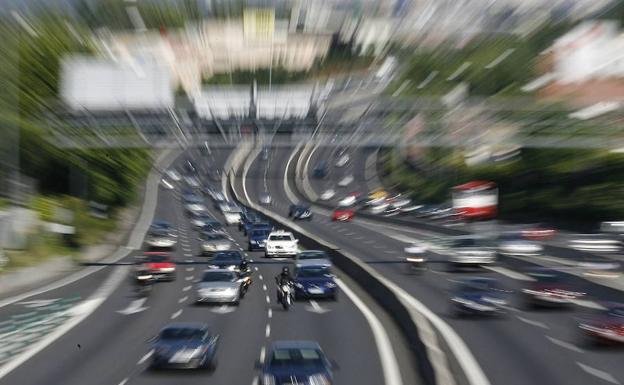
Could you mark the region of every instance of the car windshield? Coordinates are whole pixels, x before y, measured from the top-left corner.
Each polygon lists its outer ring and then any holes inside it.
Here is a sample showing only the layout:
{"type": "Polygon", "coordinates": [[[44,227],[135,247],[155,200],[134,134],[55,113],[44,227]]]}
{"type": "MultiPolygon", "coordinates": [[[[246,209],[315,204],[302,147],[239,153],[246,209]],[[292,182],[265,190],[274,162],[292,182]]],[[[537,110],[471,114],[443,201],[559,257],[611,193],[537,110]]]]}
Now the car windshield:
{"type": "Polygon", "coordinates": [[[204,240],[208,241],[221,240],[228,240],[227,236],[225,234],[219,233],[213,233],[205,232],[201,234],[201,238],[204,240]]]}
{"type": "Polygon", "coordinates": [[[215,254],[212,260],[215,261],[239,261],[239,263],[242,259],[242,255],[237,251],[226,251],[222,252],[219,252],[215,254]]]}
{"type": "Polygon", "coordinates": [[[169,257],[164,255],[150,255],[146,257],[146,261],[150,263],[169,262],[170,262],[169,257]]]}
{"type": "Polygon", "coordinates": [[[323,277],[327,277],[331,276],[331,272],[328,266],[307,266],[306,267],[302,267],[298,269],[296,275],[301,278],[323,277]]]}
{"type": "Polygon", "coordinates": [[[288,241],[292,240],[292,239],[290,235],[271,235],[269,239],[272,241],[288,241]]]}
{"type": "Polygon", "coordinates": [[[607,310],[609,316],[614,317],[622,318],[624,321],[624,307],[614,307],[607,310]]]}
{"type": "Polygon", "coordinates": [[[251,232],[251,236],[254,237],[264,237],[268,236],[269,233],[270,235],[270,230],[265,230],[259,229],[261,230],[254,230],[251,232]]]}
{"type": "Polygon", "coordinates": [[[271,358],[270,365],[274,367],[305,366],[320,366],[323,362],[321,352],[315,349],[278,349],[273,352],[271,358]]]}
{"type": "Polygon", "coordinates": [[[207,330],[203,329],[195,328],[168,328],[162,331],[159,338],[166,340],[187,339],[201,339],[206,334],[207,330]]]}
{"type": "Polygon", "coordinates": [[[460,238],[452,241],[452,247],[458,248],[469,247],[489,247],[491,246],[489,241],[485,239],[475,238],[460,238]]]}
{"type": "Polygon", "coordinates": [[[298,259],[302,260],[311,259],[325,259],[327,258],[327,254],[325,252],[321,251],[306,251],[299,253],[298,258],[298,259]]]}
{"type": "Polygon", "coordinates": [[[231,272],[219,271],[208,271],[210,272],[205,272],[202,278],[202,282],[232,282],[236,281],[237,277],[235,273],[231,272]]]}

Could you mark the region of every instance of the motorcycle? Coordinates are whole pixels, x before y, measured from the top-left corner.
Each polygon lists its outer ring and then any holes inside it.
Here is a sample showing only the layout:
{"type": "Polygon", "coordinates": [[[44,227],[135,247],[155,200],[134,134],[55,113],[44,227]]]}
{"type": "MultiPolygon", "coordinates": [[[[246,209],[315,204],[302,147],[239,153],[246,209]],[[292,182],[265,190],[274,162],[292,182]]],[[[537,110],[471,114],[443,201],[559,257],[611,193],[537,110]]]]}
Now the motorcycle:
{"type": "Polygon", "coordinates": [[[289,309],[292,305],[294,301],[294,292],[293,288],[291,284],[285,284],[283,285],[278,285],[279,291],[279,300],[282,305],[284,310],[289,310],[289,309]]]}
{"type": "Polygon", "coordinates": [[[410,273],[419,273],[425,271],[427,268],[427,248],[423,245],[414,243],[414,244],[408,246],[404,249],[405,255],[405,261],[407,264],[409,274],[410,273]]]}
{"type": "Polygon", "coordinates": [[[145,273],[141,272],[136,274],[135,277],[136,288],[137,294],[143,296],[147,296],[151,292],[154,280],[153,274],[149,273],[145,273]]]}

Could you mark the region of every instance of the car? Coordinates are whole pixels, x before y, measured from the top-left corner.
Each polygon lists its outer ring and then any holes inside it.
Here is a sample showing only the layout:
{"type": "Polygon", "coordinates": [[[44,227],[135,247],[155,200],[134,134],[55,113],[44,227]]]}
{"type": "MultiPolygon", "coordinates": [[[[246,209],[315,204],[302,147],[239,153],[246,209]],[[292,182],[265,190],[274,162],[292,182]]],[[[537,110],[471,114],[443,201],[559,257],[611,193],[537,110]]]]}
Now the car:
{"type": "Polygon", "coordinates": [[[171,180],[177,182],[181,180],[181,175],[174,169],[168,169],[165,173],[171,180]]]}
{"type": "Polygon", "coordinates": [[[167,252],[145,252],[143,257],[140,261],[144,268],[150,271],[156,280],[173,281],[176,279],[176,265],[167,252]]]}
{"type": "Polygon", "coordinates": [[[313,215],[310,206],[302,204],[292,204],[289,209],[288,217],[294,220],[299,219],[304,219],[311,220],[313,215]]]}
{"type": "Polygon", "coordinates": [[[246,236],[246,232],[251,225],[252,223],[262,221],[262,219],[261,215],[255,212],[251,211],[249,211],[241,214],[240,219],[238,226],[239,231],[243,231],[246,236]]]}
{"type": "Polygon", "coordinates": [[[344,177],[338,182],[338,186],[341,187],[346,187],[350,185],[354,180],[354,179],[353,175],[348,175],[344,177]]]}
{"type": "Polygon", "coordinates": [[[230,237],[223,233],[219,232],[201,232],[199,239],[201,243],[200,247],[201,249],[201,254],[205,256],[210,255],[216,252],[230,250],[234,248],[233,242],[230,237]]]}
{"type": "Polygon", "coordinates": [[[271,195],[267,193],[262,193],[264,194],[260,194],[259,199],[259,204],[263,205],[268,206],[272,204],[272,199],[271,195]]]}
{"type": "Polygon", "coordinates": [[[242,280],[237,272],[226,269],[209,269],[204,272],[197,286],[196,295],[196,303],[229,303],[238,305],[241,298],[241,288],[242,280]]]}
{"type": "Polygon", "coordinates": [[[314,178],[324,178],[327,174],[327,169],[326,162],[322,160],[318,162],[314,168],[313,173],[314,174],[312,174],[314,178]]]}
{"type": "Polygon", "coordinates": [[[199,229],[200,232],[205,233],[219,233],[226,234],[226,232],[222,223],[215,219],[211,219],[205,221],[203,226],[199,229]]]}
{"type": "Polygon", "coordinates": [[[333,210],[331,218],[332,221],[352,221],[355,215],[355,208],[352,206],[341,206],[339,205],[333,210]]]}
{"type": "Polygon", "coordinates": [[[204,204],[200,203],[189,203],[184,206],[185,212],[187,216],[191,216],[199,212],[206,212],[207,210],[206,206],[204,204]]]}
{"type": "Polygon", "coordinates": [[[241,273],[249,273],[249,269],[248,264],[242,272],[240,267],[247,262],[246,258],[243,255],[241,251],[235,250],[229,250],[227,251],[221,251],[215,252],[209,262],[208,267],[210,269],[224,269],[241,273]]]}
{"type": "Polygon", "coordinates": [[[350,159],[348,154],[343,154],[345,155],[340,156],[336,163],[336,167],[340,167],[339,168],[343,167],[348,163],[350,159]]]}
{"type": "Polygon", "coordinates": [[[170,223],[165,221],[154,221],[150,227],[145,241],[148,247],[154,249],[172,249],[177,243],[177,235],[174,231],[170,223]]]}
{"type": "Polygon", "coordinates": [[[553,269],[539,267],[527,270],[526,275],[533,280],[525,287],[521,291],[524,304],[528,307],[565,307],[571,305],[578,299],[584,296],[584,293],[573,289],[572,285],[568,278],[562,273],[553,269]]]}
{"type": "Polygon", "coordinates": [[[539,243],[528,240],[525,239],[522,233],[512,232],[504,233],[499,236],[498,249],[499,254],[507,256],[538,256],[543,254],[543,247],[539,243]]]}
{"type": "Polygon", "coordinates": [[[325,251],[319,250],[303,250],[298,253],[295,258],[295,264],[304,261],[311,261],[317,264],[331,266],[332,263],[330,258],[325,251]]]}
{"type": "Polygon", "coordinates": [[[201,187],[201,184],[198,178],[194,176],[189,176],[185,177],[185,179],[186,184],[191,188],[195,189],[201,187]]]}
{"type": "Polygon", "coordinates": [[[295,256],[298,251],[298,241],[291,232],[289,232],[282,230],[278,230],[270,233],[265,244],[265,257],[282,256],[295,256]]]}
{"type": "Polygon", "coordinates": [[[320,198],[321,200],[325,201],[330,200],[336,195],[336,191],[332,189],[328,189],[321,193],[320,198]]]}
{"type": "Polygon", "coordinates": [[[339,205],[344,206],[349,206],[354,205],[357,201],[357,196],[351,195],[349,195],[339,201],[339,205]]]}
{"type": "Polygon", "coordinates": [[[264,250],[268,237],[273,230],[270,228],[266,228],[260,227],[262,228],[252,228],[248,233],[248,251],[260,250],[264,250]]]}
{"type": "Polygon", "coordinates": [[[191,211],[189,215],[190,217],[190,223],[192,228],[197,230],[203,227],[208,223],[211,223],[214,219],[207,211],[201,210],[191,211]]]}
{"type": "Polygon", "coordinates": [[[335,300],[337,296],[337,286],[334,279],[335,277],[331,272],[331,266],[325,263],[320,263],[314,260],[304,260],[296,262],[293,277],[296,299],[311,298],[329,298],[335,300]]]}
{"type": "Polygon", "coordinates": [[[215,191],[213,195],[211,195],[211,199],[213,200],[214,206],[215,208],[219,208],[221,204],[226,203],[226,199],[222,192],[218,192],[220,191],[215,191]]]}
{"type": "Polygon", "coordinates": [[[150,366],[155,369],[183,369],[202,368],[213,370],[216,368],[216,358],[219,336],[211,332],[207,324],[199,323],[176,323],[168,325],[160,331],[153,341],[152,346],[153,353],[150,366]]]}
{"type": "Polygon", "coordinates": [[[390,195],[385,190],[381,189],[376,189],[372,191],[369,194],[365,203],[367,205],[374,205],[386,200],[386,198],[390,195]]]}
{"type": "Polygon", "coordinates": [[[493,264],[497,261],[495,248],[490,239],[481,236],[473,235],[459,236],[451,237],[448,247],[444,252],[448,258],[448,262],[455,267],[477,267],[483,265],[489,265],[493,264]]]}
{"type": "Polygon", "coordinates": [[[598,310],[593,314],[580,318],[578,326],[586,338],[593,342],[609,344],[624,344],[624,304],[618,303],[606,304],[605,309],[598,310]]]}
{"type": "Polygon", "coordinates": [[[617,254],[621,253],[623,249],[623,245],[621,237],[616,234],[576,234],[570,242],[570,246],[574,249],[585,252],[589,252],[599,254],[617,254]]]}
{"type": "Polygon", "coordinates": [[[459,279],[451,293],[451,310],[454,316],[469,315],[497,315],[505,313],[505,308],[507,304],[506,295],[506,291],[501,288],[497,280],[493,278],[473,277],[459,279]]]}
{"type": "Polygon", "coordinates": [[[182,195],[182,200],[184,204],[198,204],[203,203],[203,198],[200,196],[196,194],[191,191],[184,191],[182,195]]]}
{"type": "Polygon", "coordinates": [[[260,381],[261,385],[304,384],[308,385],[315,384],[331,385],[333,383],[332,364],[328,359],[318,343],[311,341],[275,341],[270,346],[267,352],[265,361],[259,364],[261,370],[260,381]]]}
{"type": "Polygon", "coordinates": [[[385,212],[390,206],[390,204],[385,201],[381,201],[381,202],[374,204],[370,206],[369,210],[371,214],[381,214],[385,212]]]}
{"type": "Polygon", "coordinates": [[[385,200],[393,207],[399,209],[409,206],[412,202],[411,199],[405,197],[400,194],[398,194],[385,200]]]}
{"type": "Polygon", "coordinates": [[[417,242],[413,242],[404,248],[405,261],[408,265],[410,272],[417,270],[421,271],[426,270],[428,261],[428,247],[423,243],[417,242]]]}
{"type": "Polygon", "coordinates": [[[229,208],[222,211],[222,212],[224,216],[225,222],[228,226],[231,225],[238,224],[240,221],[242,212],[240,208],[235,206],[230,206],[229,208]]]}

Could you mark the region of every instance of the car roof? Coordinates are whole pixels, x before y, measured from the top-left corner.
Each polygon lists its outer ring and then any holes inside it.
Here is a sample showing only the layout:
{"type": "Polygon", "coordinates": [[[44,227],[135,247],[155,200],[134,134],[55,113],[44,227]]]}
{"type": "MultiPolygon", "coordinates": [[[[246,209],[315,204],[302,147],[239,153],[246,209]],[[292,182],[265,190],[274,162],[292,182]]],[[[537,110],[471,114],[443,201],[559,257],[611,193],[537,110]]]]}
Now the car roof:
{"type": "Polygon", "coordinates": [[[293,233],[291,232],[280,229],[281,230],[276,230],[271,232],[270,235],[293,235],[293,233]]]}
{"type": "Polygon", "coordinates": [[[178,322],[176,323],[172,323],[167,325],[161,329],[162,332],[162,330],[178,328],[188,328],[205,329],[209,329],[209,325],[204,323],[196,322],[178,322]]]}
{"type": "Polygon", "coordinates": [[[325,258],[317,258],[319,259],[314,259],[297,261],[296,267],[298,268],[317,267],[327,267],[331,266],[331,263],[325,263],[321,261],[326,260],[328,260],[325,258]]]}
{"type": "Polygon", "coordinates": [[[271,349],[275,350],[278,349],[316,349],[321,350],[320,346],[317,342],[313,341],[301,340],[282,340],[278,341],[274,341],[271,345],[271,349]]]}

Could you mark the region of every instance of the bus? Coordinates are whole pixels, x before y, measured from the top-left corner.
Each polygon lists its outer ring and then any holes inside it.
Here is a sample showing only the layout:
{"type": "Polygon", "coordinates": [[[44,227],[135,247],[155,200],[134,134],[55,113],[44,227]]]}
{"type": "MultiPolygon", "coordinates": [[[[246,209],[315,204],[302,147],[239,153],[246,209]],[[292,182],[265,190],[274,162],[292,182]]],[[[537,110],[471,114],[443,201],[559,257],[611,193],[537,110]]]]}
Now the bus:
{"type": "Polygon", "coordinates": [[[482,220],[495,218],[497,214],[498,198],[498,191],[496,183],[489,181],[485,181],[475,180],[453,187],[452,194],[452,202],[455,213],[460,219],[467,220],[482,220]]]}

